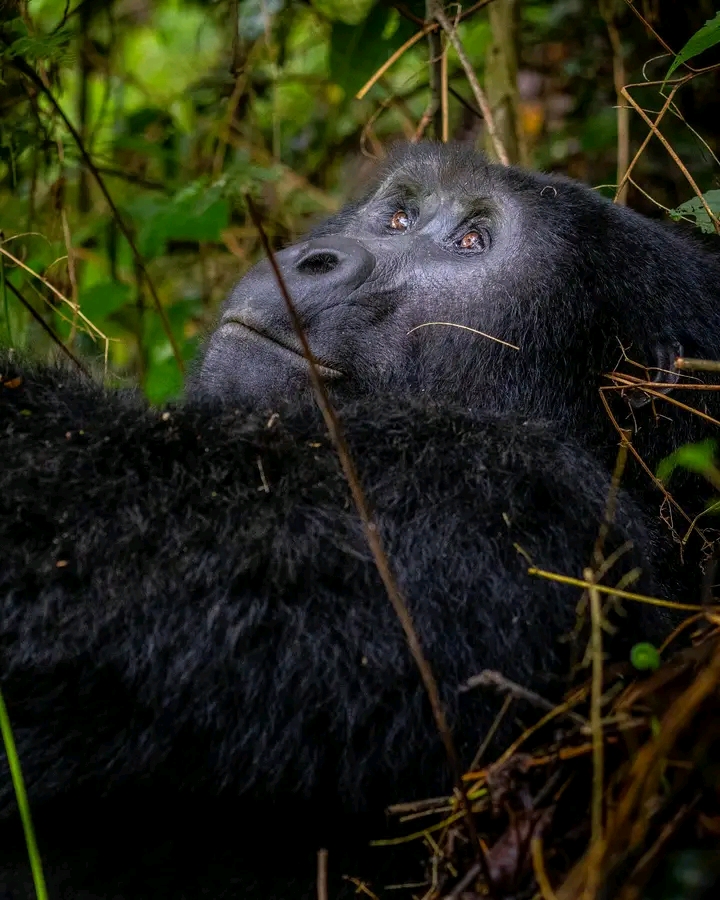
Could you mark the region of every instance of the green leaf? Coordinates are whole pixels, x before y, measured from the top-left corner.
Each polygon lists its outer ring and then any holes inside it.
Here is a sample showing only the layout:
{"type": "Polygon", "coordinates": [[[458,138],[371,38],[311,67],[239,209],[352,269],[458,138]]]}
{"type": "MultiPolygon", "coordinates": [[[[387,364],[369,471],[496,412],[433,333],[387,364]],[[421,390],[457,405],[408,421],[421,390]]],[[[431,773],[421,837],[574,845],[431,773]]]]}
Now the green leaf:
{"type": "Polygon", "coordinates": [[[720,43],[720,12],[718,12],[713,19],[707,21],[687,42],[675,58],[665,78],[669,78],[680,65],[689,59],[720,43]]]}
{"type": "Polygon", "coordinates": [[[219,196],[219,189],[210,188],[203,182],[195,182],[180,191],[170,200],[149,202],[145,199],[141,206],[137,204],[133,209],[134,218],[144,220],[138,235],[138,249],[147,260],[163,253],[169,240],[199,241],[217,241],[229,223],[230,211],[229,201],[219,196]]]}
{"type": "Polygon", "coordinates": [[[20,57],[28,61],[47,60],[56,62],[67,61],[70,42],[73,36],[70,26],[64,26],[53,33],[32,35],[28,31],[25,23],[21,18],[16,18],[9,23],[9,30],[20,35],[5,48],[0,55],[9,58],[20,57]]]}
{"type": "MultiPolygon", "coordinates": [[[[145,393],[151,403],[158,404],[181,396],[183,385],[183,379],[161,319],[155,310],[147,310],[144,319],[143,344],[148,350],[148,368],[144,386],[145,393]]],[[[190,319],[200,314],[202,310],[202,302],[198,296],[178,301],[165,308],[166,315],[182,357],[186,364],[196,355],[200,336],[185,338],[185,326],[190,319]]]]}
{"type": "Polygon", "coordinates": [[[130,299],[132,295],[132,290],[129,285],[116,281],[111,280],[98,283],[81,291],[79,297],[81,311],[94,323],[103,320],[124,306],[130,299]]]}
{"type": "Polygon", "coordinates": [[[631,648],[630,659],[633,666],[640,671],[656,670],[660,665],[661,660],[659,652],[652,643],[645,642],[641,642],[636,644],[631,648]]]}
{"type": "Polygon", "coordinates": [[[705,475],[714,470],[717,447],[717,443],[713,438],[699,443],[684,445],[661,461],[657,471],[657,478],[665,484],[677,467],[699,474],[705,475]]]}
{"type": "Polygon", "coordinates": [[[171,358],[150,365],[144,385],[145,393],[151,404],[160,404],[180,397],[183,387],[183,378],[175,359],[171,358]]]}
{"type": "MultiPolygon", "coordinates": [[[[715,227],[699,197],[696,196],[668,212],[675,221],[684,217],[691,218],[704,233],[715,233],[715,227]]],[[[703,196],[712,213],[720,218],[720,190],[715,189],[706,192],[703,196]]]]}
{"type": "Polygon", "coordinates": [[[346,97],[352,97],[368,80],[379,67],[412,35],[414,28],[407,20],[401,19],[396,27],[388,27],[394,25],[393,19],[397,12],[381,4],[374,7],[361,25],[352,26],[340,21],[333,22],[331,31],[329,63],[331,79],[345,91],[346,97]]]}

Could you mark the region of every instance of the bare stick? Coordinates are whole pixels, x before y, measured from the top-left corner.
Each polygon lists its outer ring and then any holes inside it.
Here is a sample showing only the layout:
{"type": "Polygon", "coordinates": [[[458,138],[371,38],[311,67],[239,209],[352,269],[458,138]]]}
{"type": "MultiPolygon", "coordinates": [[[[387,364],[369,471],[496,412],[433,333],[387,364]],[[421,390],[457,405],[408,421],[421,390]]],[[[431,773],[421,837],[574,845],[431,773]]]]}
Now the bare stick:
{"type": "MultiPolygon", "coordinates": [[[[652,137],[653,133],[651,129],[646,136],[620,179],[616,188],[615,202],[619,202],[618,199],[626,184],[630,180],[632,172],[634,168],[652,137]]],[[[684,81],[674,85],[663,106],[655,119],[655,124],[657,127],[671,104],[676,92],[684,82],[684,81]]],[[[622,97],[622,90],[619,90],[619,96],[622,97]]]]}
{"type": "Polygon", "coordinates": [[[585,580],[591,583],[589,590],[591,615],[591,645],[592,669],[590,718],[591,724],[593,767],[591,809],[591,843],[588,855],[588,876],[585,894],[590,900],[594,900],[601,877],[600,867],[604,850],[603,819],[604,749],[602,719],[603,661],[602,628],[602,610],[600,594],[595,583],[595,574],[590,567],[583,572],[585,580]]]}
{"type": "Polygon", "coordinates": [[[680,357],[675,360],[675,368],[683,370],[697,371],[720,372],[720,361],[716,361],[688,358],[682,358],[680,357]]]}
{"type": "Polygon", "coordinates": [[[317,866],[317,900],[328,900],[328,853],[327,849],[318,849],[317,866]]]}
{"type": "Polygon", "coordinates": [[[586,579],[580,579],[533,567],[527,569],[527,575],[540,577],[587,590],[593,588],[599,592],[624,599],[633,600],[660,607],[676,609],[692,612],[699,612],[708,608],[701,605],[680,603],[631,592],[609,586],[594,583],[586,579]]]}
{"type": "Polygon", "coordinates": [[[511,343],[469,326],[451,322],[425,322],[410,329],[407,333],[408,335],[421,328],[439,325],[453,327],[460,329],[466,330],[484,337],[515,350],[519,351],[520,347],[511,343]]]}
{"type": "Polygon", "coordinates": [[[552,889],[551,885],[546,872],[542,848],[542,839],[539,837],[533,837],[531,841],[531,851],[534,874],[543,900],[556,900],[556,896],[552,889]]]}
{"type": "MultiPolygon", "coordinates": [[[[441,98],[442,86],[442,62],[443,52],[447,53],[447,48],[443,46],[442,34],[439,27],[428,33],[427,39],[428,53],[429,79],[430,97],[426,114],[431,117],[433,124],[433,135],[436,140],[442,140],[442,102],[441,98]]],[[[431,22],[433,18],[433,0],[426,0],[426,19],[431,22]]]]}
{"type": "Polygon", "coordinates": [[[432,31],[436,30],[438,26],[433,22],[416,33],[391,55],[388,59],[371,77],[355,95],[355,99],[361,100],[374,85],[399,58],[416,43],[432,31]]]}
{"type": "Polygon", "coordinates": [[[605,19],[607,30],[613,53],[613,79],[617,101],[617,174],[616,178],[618,185],[623,184],[618,188],[615,198],[615,202],[621,205],[627,205],[628,180],[625,176],[629,166],[630,142],[630,108],[623,102],[622,89],[625,83],[625,67],[623,49],[619,31],[613,15],[613,9],[609,4],[601,3],[601,13],[605,19]]]}
{"type": "Polygon", "coordinates": [[[470,867],[466,873],[449,894],[445,896],[444,900],[457,900],[481,873],[481,867],[477,862],[470,867]]]}
{"type": "Polygon", "coordinates": [[[359,477],[339,421],[331,403],[306,335],[251,196],[245,196],[251,218],[257,230],[284,300],[294,330],[309,364],[310,377],[317,402],[336,450],[362,524],[364,533],[387,594],[404,631],[410,651],[417,666],[429,698],[434,718],[446,751],[454,783],[460,799],[473,848],[484,867],[485,861],[478,838],[470,804],[466,796],[459,760],[433,673],[423,651],[404,598],[398,587],[380,538],[375,520],[360,482],[359,477]]]}
{"type": "Polygon", "coordinates": [[[636,101],[630,95],[628,88],[635,85],[622,88],[622,94],[643,119],[663,145],[686,179],[701,202],[705,211],[718,234],[720,234],[720,221],[710,208],[695,180],[666,138],[636,101]]]}

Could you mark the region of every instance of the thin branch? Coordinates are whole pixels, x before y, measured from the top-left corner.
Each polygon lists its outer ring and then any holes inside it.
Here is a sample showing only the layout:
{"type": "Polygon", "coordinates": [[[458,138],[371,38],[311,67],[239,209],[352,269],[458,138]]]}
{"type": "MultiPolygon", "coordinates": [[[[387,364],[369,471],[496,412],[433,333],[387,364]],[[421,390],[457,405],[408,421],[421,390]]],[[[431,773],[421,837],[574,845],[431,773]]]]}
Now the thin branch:
{"type": "MultiPolygon", "coordinates": [[[[615,201],[618,202],[618,197],[625,188],[626,183],[630,180],[632,172],[652,137],[654,131],[650,130],[641,144],[630,163],[626,169],[616,188],[615,201]]],[[[670,106],[673,98],[678,90],[689,78],[687,75],[685,78],[675,84],[655,120],[655,126],[657,127],[670,106]]],[[[648,82],[648,86],[654,83],[648,82]]],[[[622,89],[619,94],[622,96],[622,89]]]]}
{"type": "Polygon", "coordinates": [[[398,2],[392,2],[391,4],[403,17],[417,25],[423,27],[425,23],[423,19],[413,13],[405,4],[398,2]]]}
{"type": "Polygon", "coordinates": [[[317,877],[316,881],[317,893],[317,900],[328,900],[328,849],[319,849],[317,859],[317,877]]]}
{"type": "Polygon", "coordinates": [[[35,893],[37,900],[48,900],[48,893],[31,812],[21,765],[18,755],[13,731],[2,691],[0,691],[0,730],[8,761],[8,766],[22,824],[29,860],[35,893]]]}
{"type": "Polygon", "coordinates": [[[476,3],[467,10],[462,13],[459,18],[461,22],[462,21],[494,2],[494,0],[480,0],[476,3]]]}
{"type": "Polygon", "coordinates": [[[442,48],[440,62],[440,99],[441,121],[441,139],[443,143],[449,142],[449,109],[448,86],[448,51],[446,42],[441,41],[442,48]]]}
{"type": "Polygon", "coordinates": [[[73,311],[73,315],[78,314],[89,330],[93,332],[107,343],[107,337],[74,303],[62,294],[49,280],[38,273],[0,244],[0,255],[7,258],[16,265],[38,280],[63,303],[68,305],[73,311]]]}
{"type": "MultiPolygon", "coordinates": [[[[665,50],[670,55],[675,57],[677,54],[665,41],[652,26],[642,14],[639,8],[634,4],[634,0],[625,0],[626,4],[630,9],[639,19],[643,25],[665,50]]],[[[681,64],[693,75],[703,74],[716,68],[719,65],[716,63],[709,66],[698,68],[691,65],[687,60],[681,64]]]]}
{"type": "Polygon", "coordinates": [[[519,351],[520,347],[504,340],[469,326],[457,323],[449,322],[441,322],[428,322],[422,323],[414,327],[407,332],[407,336],[421,328],[432,326],[445,326],[452,327],[468,331],[486,338],[514,350],[519,351]]]}
{"type": "Polygon", "coordinates": [[[478,118],[482,119],[482,112],[479,110],[465,99],[456,89],[449,85],[448,88],[449,93],[456,99],[469,111],[478,118]]]}
{"type": "Polygon", "coordinates": [[[91,378],[90,374],[83,364],[63,342],[51,327],[25,298],[17,288],[10,281],[6,279],[5,284],[27,310],[34,319],[60,349],[86,377],[91,378]]]}
{"type": "MultiPolygon", "coordinates": [[[[619,436],[622,443],[626,445],[629,451],[651,481],[664,497],[665,501],[683,517],[692,527],[694,521],[679,504],[650,468],[629,439],[626,432],[619,424],[613,413],[606,395],[611,388],[604,386],[599,389],[599,395],[609,419],[619,436]]],[[[702,534],[698,528],[698,533],[702,534]]]]}
{"type": "Polygon", "coordinates": [[[656,606],[694,612],[703,611],[708,608],[700,605],[680,603],[631,592],[609,586],[594,583],[586,579],[581,579],[568,576],[534,567],[530,567],[527,571],[527,575],[539,577],[587,590],[593,588],[599,592],[623,599],[632,600],[656,606]]]}
{"type": "Polygon", "coordinates": [[[545,867],[542,846],[542,838],[534,836],[531,841],[531,853],[534,873],[542,899],[543,900],[557,900],[556,896],[552,889],[545,867]]]}
{"type": "MultiPolygon", "coordinates": [[[[442,68],[443,48],[442,35],[439,28],[429,32],[427,36],[428,56],[430,97],[423,119],[429,117],[433,124],[433,135],[436,140],[441,140],[443,130],[441,93],[442,89],[442,68]]],[[[426,17],[428,21],[432,21],[433,5],[434,0],[426,0],[426,17]]]]}
{"type": "Polygon", "coordinates": [[[665,148],[685,177],[695,193],[700,200],[717,233],[720,234],[720,221],[712,211],[694,179],[671,145],[645,112],[630,95],[628,88],[630,87],[645,86],[643,85],[630,85],[622,88],[622,94],[640,115],[665,148]]]}
{"type": "MultiPolygon", "coordinates": [[[[472,676],[459,688],[460,692],[466,692],[477,687],[490,687],[515,699],[524,700],[545,711],[551,711],[555,709],[555,705],[537,693],[507,678],[498,671],[485,669],[477,675],[472,676]]],[[[578,725],[587,726],[586,718],[572,710],[569,710],[564,714],[578,725]]]]}
{"type": "Polygon", "coordinates": [[[603,830],[604,740],[602,722],[603,666],[602,623],[602,607],[595,572],[590,568],[586,568],[583,574],[585,579],[590,585],[589,589],[591,617],[591,647],[592,669],[590,714],[593,764],[591,808],[591,839],[588,854],[588,889],[590,897],[595,897],[601,878],[601,863],[605,846],[603,830]]]}
{"type": "Polygon", "coordinates": [[[431,23],[416,33],[391,55],[388,59],[371,77],[355,95],[355,99],[359,100],[363,99],[368,92],[393,64],[408,50],[426,35],[438,28],[437,23],[431,23]]]}
{"type": "Polygon", "coordinates": [[[245,196],[251,218],[257,230],[284,300],[292,325],[309,365],[311,383],[330,436],[335,447],[376,566],[388,596],[403,629],[410,651],[417,666],[429,698],[433,715],[447,754],[452,776],[459,796],[473,849],[484,869],[486,864],[476,830],[471,807],[464,788],[460,763],[435,678],[423,650],[409,611],[392,572],[389,560],[382,544],[374,517],[360,481],[349,447],[319,371],[317,363],[258,213],[250,196],[245,196]]]}
{"type": "MultiPolygon", "coordinates": [[[[693,371],[703,371],[716,372],[720,371],[720,361],[716,361],[678,357],[675,361],[675,366],[677,369],[693,371]]],[[[716,387],[715,385],[707,387],[716,387]]]]}

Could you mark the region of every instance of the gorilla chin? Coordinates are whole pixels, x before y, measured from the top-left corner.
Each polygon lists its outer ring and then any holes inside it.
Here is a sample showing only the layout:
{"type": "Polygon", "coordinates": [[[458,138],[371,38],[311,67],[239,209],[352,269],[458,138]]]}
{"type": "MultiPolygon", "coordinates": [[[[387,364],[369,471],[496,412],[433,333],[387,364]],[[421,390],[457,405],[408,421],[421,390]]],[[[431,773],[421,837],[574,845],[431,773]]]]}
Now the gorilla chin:
{"type": "MultiPolygon", "coordinates": [[[[191,378],[189,390],[208,399],[225,402],[239,399],[250,404],[264,401],[273,396],[297,399],[298,395],[307,395],[311,384],[308,361],[298,340],[292,345],[289,339],[281,340],[232,317],[223,320],[210,339],[201,368],[191,378]],[[222,370],[222,377],[217,376],[222,370]]],[[[344,378],[341,371],[315,358],[317,372],[326,383],[336,383],[344,378]]]]}

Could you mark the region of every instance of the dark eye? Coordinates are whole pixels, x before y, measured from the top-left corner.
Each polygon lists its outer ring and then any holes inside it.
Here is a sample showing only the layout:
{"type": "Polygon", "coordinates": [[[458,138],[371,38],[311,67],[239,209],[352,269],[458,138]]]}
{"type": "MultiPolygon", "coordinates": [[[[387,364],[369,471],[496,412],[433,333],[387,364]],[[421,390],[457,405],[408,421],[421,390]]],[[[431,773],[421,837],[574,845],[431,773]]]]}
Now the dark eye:
{"type": "Polygon", "coordinates": [[[407,212],[404,210],[398,210],[393,215],[390,221],[390,226],[393,230],[404,231],[409,227],[409,218],[407,212]]]}
{"type": "Polygon", "coordinates": [[[466,250],[481,250],[485,248],[485,240],[482,234],[477,231],[470,231],[463,236],[458,243],[459,247],[466,250]]]}

